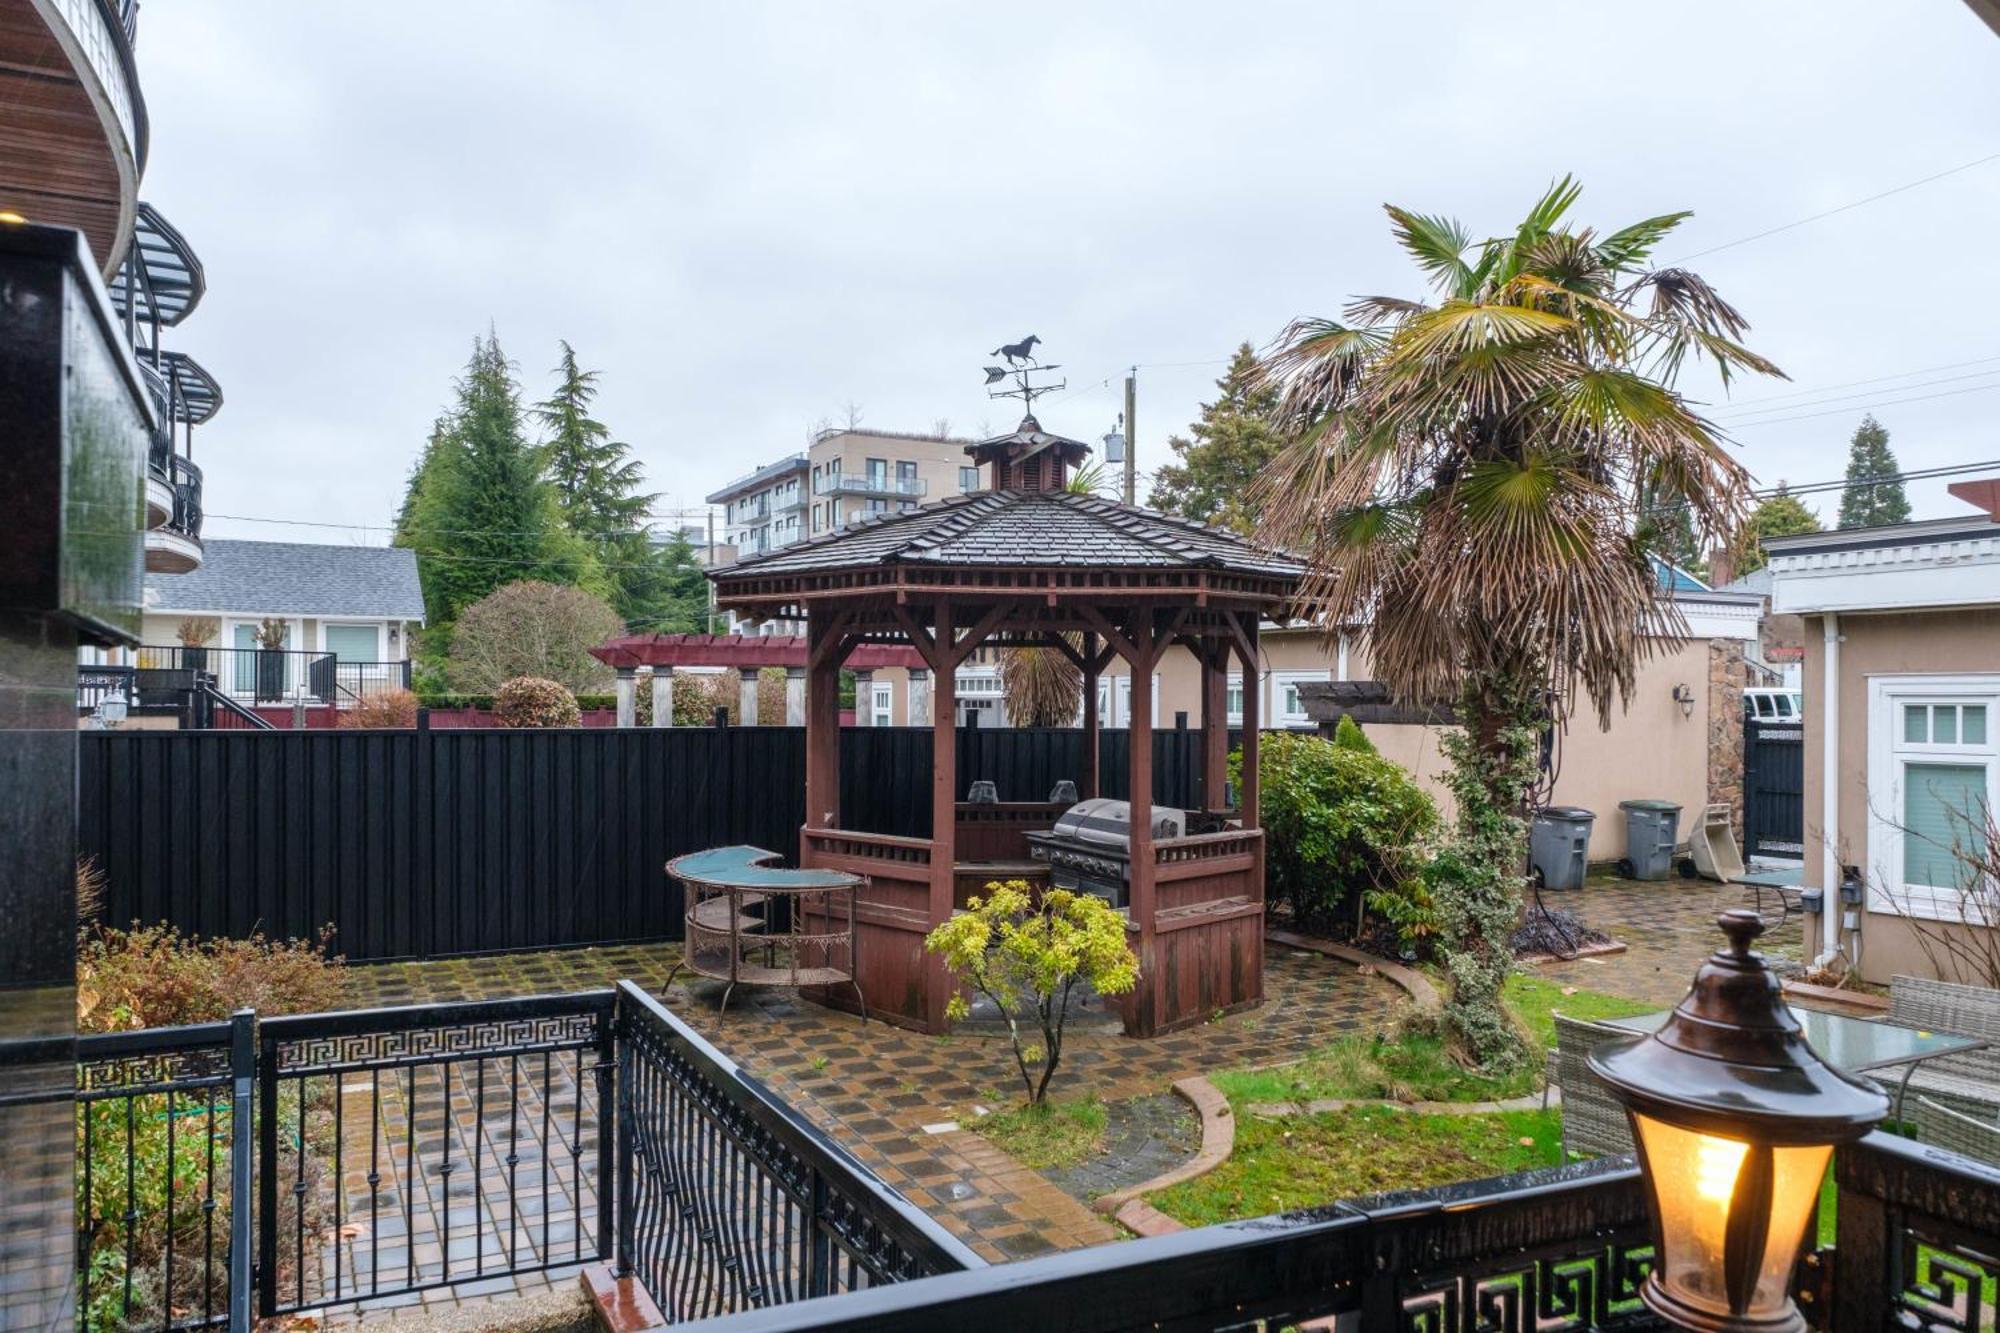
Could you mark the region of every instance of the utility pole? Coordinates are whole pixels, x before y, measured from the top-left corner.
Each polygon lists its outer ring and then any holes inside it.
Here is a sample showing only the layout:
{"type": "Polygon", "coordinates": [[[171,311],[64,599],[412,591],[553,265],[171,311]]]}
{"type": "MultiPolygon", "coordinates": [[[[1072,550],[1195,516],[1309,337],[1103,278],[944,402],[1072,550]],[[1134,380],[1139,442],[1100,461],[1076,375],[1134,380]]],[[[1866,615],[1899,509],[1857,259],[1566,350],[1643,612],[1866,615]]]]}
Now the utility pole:
{"type": "Polygon", "coordinates": [[[1124,429],[1125,437],[1123,490],[1123,500],[1126,505],[1136,505],[1136,364],[1124,381],[1124,429]]]}

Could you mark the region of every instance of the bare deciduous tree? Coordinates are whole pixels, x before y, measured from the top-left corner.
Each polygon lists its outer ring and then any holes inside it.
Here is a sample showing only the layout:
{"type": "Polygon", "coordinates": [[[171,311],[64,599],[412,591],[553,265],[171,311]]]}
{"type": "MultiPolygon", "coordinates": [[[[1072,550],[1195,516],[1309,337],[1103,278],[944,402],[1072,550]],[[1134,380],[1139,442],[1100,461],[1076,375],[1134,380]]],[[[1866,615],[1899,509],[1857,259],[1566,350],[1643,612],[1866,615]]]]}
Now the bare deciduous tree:
{"type": "Polygon", "coordinates": [[[622,621],[607,601],[579,588],[536,581],[520,581],[502,586],[467,608],[461,615],[454,632],[448,673],[454,688],[471,693],[491,693],[511,678],[530,676],[554,680],[576,693],[608,690],[614,674],[587,651],[621,632],[622,621]]]}

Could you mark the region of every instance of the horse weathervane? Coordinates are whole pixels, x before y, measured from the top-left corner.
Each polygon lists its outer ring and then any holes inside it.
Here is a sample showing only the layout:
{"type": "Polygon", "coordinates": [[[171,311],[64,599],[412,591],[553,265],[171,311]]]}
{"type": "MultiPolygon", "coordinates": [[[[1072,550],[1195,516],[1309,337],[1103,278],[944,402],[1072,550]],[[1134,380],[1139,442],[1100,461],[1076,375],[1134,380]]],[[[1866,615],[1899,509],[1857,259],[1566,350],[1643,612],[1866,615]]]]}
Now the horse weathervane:
{"type": "Polygon", "coordinates": [[[1031,377],[1038,373],[1046,374],[1060,369],[1060,365],[1040,363],[1033,350],[1043,340],[1031,334],[1017,342],[1004,344],[992,351],[991,355],[1005,358],[1006,365],[991,365],[984,367],[990,398],[1019,397],[1031,413],[1033,400],[1040,395],[1066,388],[1066,379],[1058,383],[1035,383],[1031,377]],[[1013,387],[995,390],[989,387],[1012,376],[1013,387]]]}

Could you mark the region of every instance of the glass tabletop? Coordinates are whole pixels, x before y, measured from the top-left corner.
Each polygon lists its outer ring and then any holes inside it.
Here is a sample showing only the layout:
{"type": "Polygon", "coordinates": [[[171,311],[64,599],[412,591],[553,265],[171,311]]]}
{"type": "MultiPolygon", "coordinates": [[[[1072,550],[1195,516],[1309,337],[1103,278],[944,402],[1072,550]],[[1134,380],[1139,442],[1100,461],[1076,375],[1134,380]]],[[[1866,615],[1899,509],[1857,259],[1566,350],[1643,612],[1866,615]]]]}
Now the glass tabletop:
{"type": "MultiPolygon", "coordinates": [[[[1915,1029],[1795,1007],[1790,1010],[1803,1026],[1809,1045],[1829,1065],[1848,1072],[1862,1072],[1924,1060],[1936,1056],[1980,1048],[1987,1044],[1984,1040],[1955,1034],[1915,1029]]],[[[1627,1018],[1609,1020],[1607,1025],[1642,1034],[1658,1031],[1671,1012],[1663,1010],[1627,1018]]]]}

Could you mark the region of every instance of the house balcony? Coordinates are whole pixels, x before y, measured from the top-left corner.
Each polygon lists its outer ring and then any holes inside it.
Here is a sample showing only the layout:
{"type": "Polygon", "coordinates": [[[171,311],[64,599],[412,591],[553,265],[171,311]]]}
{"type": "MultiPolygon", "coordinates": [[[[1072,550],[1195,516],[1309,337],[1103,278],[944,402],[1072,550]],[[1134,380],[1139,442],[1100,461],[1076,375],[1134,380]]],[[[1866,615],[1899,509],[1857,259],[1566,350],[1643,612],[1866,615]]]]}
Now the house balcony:
{"type": "Polygon", "coordinates": [[[35,222],[76,228],[83,234],[102,274],[108,279],[118,267],[132,238],[137,206],[136,193],[147,155],[147,118],[132,54],[138,0],[0,0],[0,104],[8,108],[8,132],[0,138],[0,207],[35,222]]]}
{"type": "MultiPolygon", "coordinates": [[[[201,539],[202,515],[202,473],[189,459],[174,454],[169,460],[167,481],[171,494],[171,509],[164,523],[149,529],[145,535],[145,566],[148,572],[173,574],[190,572],[201,565],[203,554],[201,539]]],[[[148,501],[150,512],[155,476],[149,470],[148,501]]]]}
{"type": "Polygon", "coordinates": [[[878,473],[865,474],[820,476],[814,483],[814,495],[850,495],[907,499],[922,499],[927,493],[927,482],[920,478],[893,477],[878,473]]]}

